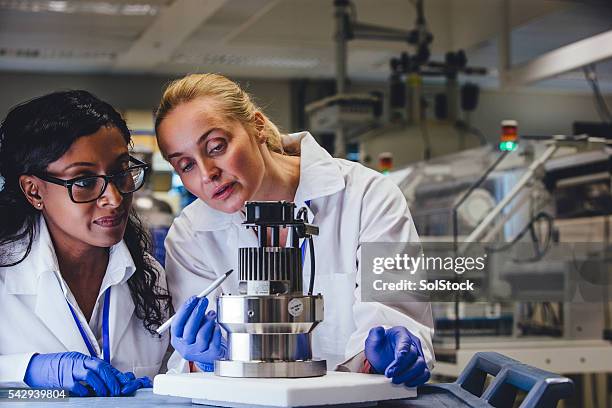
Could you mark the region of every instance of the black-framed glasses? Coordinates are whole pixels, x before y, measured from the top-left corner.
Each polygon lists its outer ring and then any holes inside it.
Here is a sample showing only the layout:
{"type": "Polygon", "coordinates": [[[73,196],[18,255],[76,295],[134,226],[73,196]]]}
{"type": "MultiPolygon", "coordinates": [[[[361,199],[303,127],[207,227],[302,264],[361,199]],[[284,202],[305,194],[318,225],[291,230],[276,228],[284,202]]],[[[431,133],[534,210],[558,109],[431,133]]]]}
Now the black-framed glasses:
{"type": "Polygon", "coordinates": [[[45,174],[36,174],[37,177],[43,180],[54,184],[61,185],[67,188],[72,201],[76,203],[86,203],[98,200],[104,193],[109,183],[111,181],[122,195],[126,195],[135,192],[143,186],[149,169],[149,165],[129,155],[129,161],[136,164],[121,172],[113,175],[82,176],[67,180],[61,179],[45,174]]]}

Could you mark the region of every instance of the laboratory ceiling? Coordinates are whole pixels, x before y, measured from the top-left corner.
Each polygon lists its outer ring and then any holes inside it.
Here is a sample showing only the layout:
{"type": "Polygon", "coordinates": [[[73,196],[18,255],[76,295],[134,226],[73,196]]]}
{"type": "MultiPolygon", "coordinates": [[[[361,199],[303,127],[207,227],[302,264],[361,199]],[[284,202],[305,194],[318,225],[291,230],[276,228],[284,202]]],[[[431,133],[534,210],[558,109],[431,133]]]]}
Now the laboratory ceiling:
{"type": "MultiPolygon", "coordinates": [[[[283,78],[334,78],[334,0],[0,0],[0,71],[82,73],[125,73],[159,75],[176,75],[199,71],[221,72],[238,77],[283,78]]],[[[471,64],[489,68],[489,74],[480,81],[495,87],[498,82],[499,51],[498,40],[505,24],[511,28],[511,63],[519,65],[557,48],[612,29],[612,7],[608,1],[501,0],[425,0],[425,15],[434,39],[432,46],[433,59],[441,60],[445,52],[465,49],[471,64]]],[[[366,41],[353,41],[349,44],[348,71],[351,78],[365,80],[385,80],[389,73],[389,59],[411,49],[407,44],[366,41]]],[[[414,0],[353,0],[358,21],[404,29],[414,28],[415,18],[414,0]]],[[[587,89],[581,71],[573,71],[551,80],[542,81],[540,85],[571,89],[587,89]]],[[[604,89],[612,82],[612,63],[608,60],[598,64],[597,71],[604,89]]]]}

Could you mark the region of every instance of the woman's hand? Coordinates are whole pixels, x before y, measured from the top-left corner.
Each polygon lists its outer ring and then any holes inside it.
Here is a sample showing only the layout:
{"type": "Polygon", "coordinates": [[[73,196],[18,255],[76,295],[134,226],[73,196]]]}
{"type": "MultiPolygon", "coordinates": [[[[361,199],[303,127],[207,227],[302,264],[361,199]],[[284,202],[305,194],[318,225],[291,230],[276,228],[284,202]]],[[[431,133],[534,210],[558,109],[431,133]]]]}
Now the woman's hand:
{"type": "Polygon", "coordinates": [[[204,371],[214,371],[214,361],[225,358],[227,354],[227,345],[222,335],[220,327],[216,322],[216,313],[213,311],[206,312],[209,300],[205,298],[199,299],[195,296],[190,298],[184,303],[176,314],[171,327],[171,344],[182,357],[190,361],[194,361],[198,367],[204,371]]]}
{"type": "Polygon", "coordinates": [[[96,396],[121,396],[121,385],[114,372],[114,368],[109,363],[94,357],[90,357],[78,352],[63,352],[65,353],[37,354],[32,357],[26,370],[24,381],[31,387],[64,389],[77,396],[85,396],[90,395],[90,391],[84,384],[88,385],[94,392],[96,396]]]}
{"type": "Polygon", "coordinates": [[[406,327],[396,326],[386,330],[380,326],[371,329],[365,342],[365,354],[367,359],[376,372],[392,379],[393,384],[404,384],[410,387],[415,387],[429,381],[430,373],[426,363],[419,338],[411,333],[406,327]]]}
{"type": "Polygon", "coordinates": [[[138,378],[136,378],[134,372],[122,372],[113,367],[112,368],[113,372],[118,380],[121,386],[121,395],[124,396],[131,395],[137,390],[141,388],[152,388],[153,384],[150,378],[146,376],[138,378]]]}

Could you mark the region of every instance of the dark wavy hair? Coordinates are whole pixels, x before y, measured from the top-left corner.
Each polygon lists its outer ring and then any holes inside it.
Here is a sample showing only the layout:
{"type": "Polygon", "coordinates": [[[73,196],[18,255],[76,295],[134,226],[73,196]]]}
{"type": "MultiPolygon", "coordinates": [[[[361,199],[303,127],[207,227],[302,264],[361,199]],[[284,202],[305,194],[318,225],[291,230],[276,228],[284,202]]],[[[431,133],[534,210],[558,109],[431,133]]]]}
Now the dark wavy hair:
{"type": "MultiPolygon", "coordinates": [[[[4,267],[17,265],[29,255],[36,232],[37,220],[41,215],[27,200],[19,185],[19,176],[26,174],[40,174],[45,172],[48,165],[63,156],[78,138],[95,133],[103,126],[112,126],[120,131],[127,144],[131,146],[131,136],[126,123],[118,112],[109,104],[100,100],[90,93],[82,90],[72,90],[52,93],[25,102],[12,108],[0,126],[0,174],[4,179],[4,187],[0,193],[0,266],[4,267]],[[22,246],[25,250],[10,254],[6,246],[16,247],[22,246]]],[[[149,332],[155,335],[155,328],[162,324],[166,312],[170,307],[171,301],[169,293],[158,285],[158,275],[148,253],[151,246],[150,239],[135,211],[131,209],[124,237],[125,242],[136,266],[136,272],[127,280],[135,306],[135,313],[149,332]]]]}

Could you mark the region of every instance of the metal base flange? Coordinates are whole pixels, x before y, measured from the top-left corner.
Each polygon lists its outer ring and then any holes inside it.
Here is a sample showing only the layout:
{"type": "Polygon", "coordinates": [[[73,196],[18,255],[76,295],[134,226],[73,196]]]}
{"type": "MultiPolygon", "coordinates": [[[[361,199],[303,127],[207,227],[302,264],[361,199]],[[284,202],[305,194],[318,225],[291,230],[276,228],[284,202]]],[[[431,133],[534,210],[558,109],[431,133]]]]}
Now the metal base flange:
{"type": "Polygon", "coordinates": [[[267,362],[251,362],[227,360],[217,360],[215,363],[215,374],[224,377],[259,378],[294,378],[317,377],[325,375],[327,369],[326,360],[291,361],[267,362]]]}

